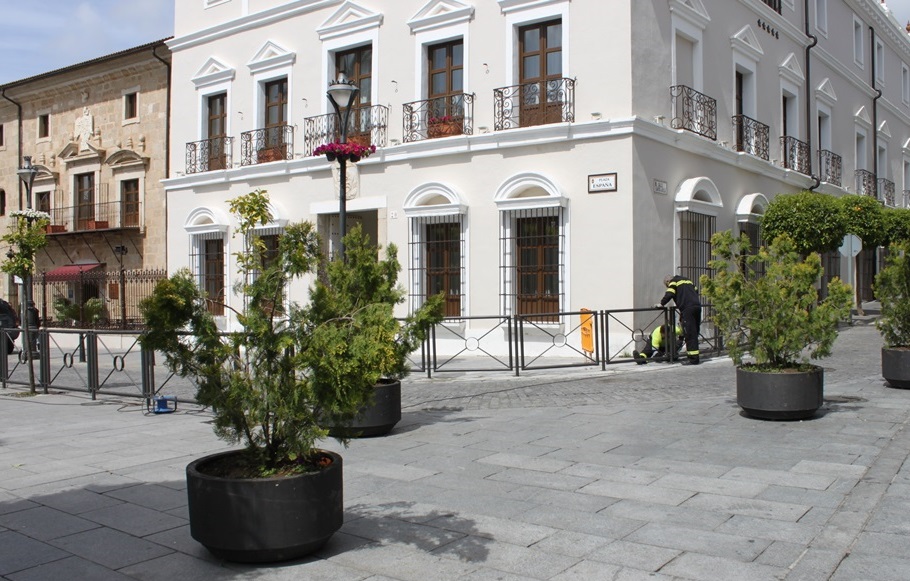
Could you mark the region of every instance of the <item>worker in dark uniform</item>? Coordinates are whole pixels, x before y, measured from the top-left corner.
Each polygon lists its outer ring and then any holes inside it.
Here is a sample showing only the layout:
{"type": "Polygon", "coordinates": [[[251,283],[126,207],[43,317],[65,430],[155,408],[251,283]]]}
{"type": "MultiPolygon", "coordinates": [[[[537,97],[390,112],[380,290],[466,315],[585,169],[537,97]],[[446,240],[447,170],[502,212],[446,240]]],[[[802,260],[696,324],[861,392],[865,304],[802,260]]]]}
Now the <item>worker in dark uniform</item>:
{"type": "Polygon", "coordinates": [[[641,352],[634,350],[633,356],[637,364],[644,364],[653,358],[662,358],[667,357],[668,360],[676,360],[678,351],[682,348],[684,338],[681,326],[676,324],[676,340],[673,346],[675,352],[671,353],[667,352],[671,349],[670,340],[670,325],[665,324],[657,327],[653,330],[648,341],[646,343],[641,352]]]}
{"type": "Polygon", "coordinates": [[[666,287],[665,295],[655,307],[662,308],[672,299],[675,303],[679,314],[686,345],[687,359],[682,363],[696,365],[700,363],[699,350],[699,338],[701,319],[701,304],[697,289],[693,282],[685,277],[667,275],[664,280],[666,287]]]}

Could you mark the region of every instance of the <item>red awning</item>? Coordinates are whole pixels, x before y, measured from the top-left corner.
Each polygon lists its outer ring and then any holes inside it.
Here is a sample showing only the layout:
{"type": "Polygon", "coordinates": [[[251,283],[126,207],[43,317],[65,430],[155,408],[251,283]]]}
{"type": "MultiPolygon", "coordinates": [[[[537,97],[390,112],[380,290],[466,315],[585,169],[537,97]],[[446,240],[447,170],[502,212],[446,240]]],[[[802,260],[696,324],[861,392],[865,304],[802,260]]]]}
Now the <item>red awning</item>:
{"type": "Polygon", "coordinates": [[[100,263],[94,263],[92,264],[83,264],[62,266],[47,272],[44,275],[44,280],[48,282],[73,281],[79,280],[81,274],[88,272],[100,266],[100,263]]]}

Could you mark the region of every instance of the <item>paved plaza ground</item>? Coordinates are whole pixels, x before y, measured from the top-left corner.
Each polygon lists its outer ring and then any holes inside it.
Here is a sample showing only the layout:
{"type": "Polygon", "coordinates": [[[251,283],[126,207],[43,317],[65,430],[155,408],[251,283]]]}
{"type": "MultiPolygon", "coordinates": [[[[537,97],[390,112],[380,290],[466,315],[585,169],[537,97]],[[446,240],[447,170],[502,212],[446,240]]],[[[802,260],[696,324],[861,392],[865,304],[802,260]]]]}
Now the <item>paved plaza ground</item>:
{"type": "Polygon", "coordinates": [[[136,399],[57,392],[28,398],[15,386],[0,391],[0,579],[12,581],[230,579],[383,581],[654,580],[905,580],[910,578],[910,391],[887,388],[880,376],[880,337],[867,317],[841,332],[833,357],[825,360],[825,406],[814,419],[798,422],[764,422],[743,417],[735,403],[734,368],[727,358],[712,359],[695,368],[675,364],[615,365],[603,370],[538,371],[521,375],[470,373],[408,378],[403,389],[403,420],[388,437],[356,440],[345,450],[332,439],[324,447],[343,452],[345,479],[345,524],[324,548],[309,559],[267,566],[245,566],[218,561],[188,535],[184,470],[191,459],[226,447],[212,435],[210,412],[181,404],[176,413],[153,415],[136,399]]]}

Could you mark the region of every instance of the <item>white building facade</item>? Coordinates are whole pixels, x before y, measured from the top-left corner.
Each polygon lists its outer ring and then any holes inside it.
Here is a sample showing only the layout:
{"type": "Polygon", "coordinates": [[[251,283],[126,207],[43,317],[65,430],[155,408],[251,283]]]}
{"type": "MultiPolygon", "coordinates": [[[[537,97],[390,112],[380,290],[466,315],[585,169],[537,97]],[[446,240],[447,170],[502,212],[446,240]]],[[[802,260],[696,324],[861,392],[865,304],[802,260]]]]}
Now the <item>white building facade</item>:
{"type": "MultiPolygon", "coordinates": [[[[337,122],[326,95],[327,84],[343,73],[361,88],[350,130],[351,138],[377,146],[377,153],[348,167],[347,224],[359,223],[380,245],[397,244],[409,299],[401,314],[435,292],[445,292],[455,336],[485,337],[491,351],[505,351],[503,333],[487,333],[517,314],[538,327],[568,334],[574,324],[546,313],[646,307],[661,297],[663,274],[677,273],[696,278],[707,270],[712,232],[731,228],[757,234],[757,220],[777,193],[813,189],[829,194],[866,193],[892,205],[904,205],[910,177],[910,38],[878,0],[182,0],[176,3],[172,88],[171,175],[168,181],[168,271],[188,266],[211,295],[236,308],[244,299],[232,295],[238,245],[226,201],[255,189],[268,190],[276,218],[262,233],[277,236],[288,221],[313,220],[332,252],[338,240],[338,165],[311,154],[317,146],[336,139],[337,122]]],[[[231,310],[214,307],[225,328],[232,327],[231,310]]],[[[289,292],[291,300],[306,298],[303,283],[289,292]]]]}

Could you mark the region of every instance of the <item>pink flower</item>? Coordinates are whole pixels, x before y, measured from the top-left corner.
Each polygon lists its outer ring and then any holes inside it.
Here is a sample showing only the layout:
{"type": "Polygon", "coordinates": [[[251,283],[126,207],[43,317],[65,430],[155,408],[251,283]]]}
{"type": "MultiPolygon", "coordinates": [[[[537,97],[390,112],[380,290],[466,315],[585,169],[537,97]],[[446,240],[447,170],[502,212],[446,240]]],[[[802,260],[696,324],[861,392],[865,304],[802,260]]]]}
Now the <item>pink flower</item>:
{"type": "Polygon", "coordinates": [[[365,158],[376,151],[375,145],[366,146],[351,142],[343,143],[332,142],[319,146],[314,150],[313,155],[330,155],[335,157],[339,157],[352,158],[350,157],[365,158]]]}

